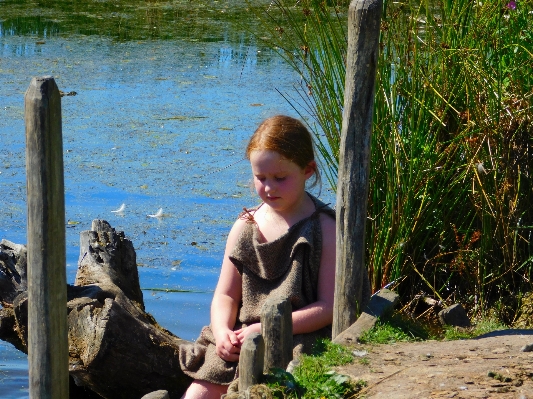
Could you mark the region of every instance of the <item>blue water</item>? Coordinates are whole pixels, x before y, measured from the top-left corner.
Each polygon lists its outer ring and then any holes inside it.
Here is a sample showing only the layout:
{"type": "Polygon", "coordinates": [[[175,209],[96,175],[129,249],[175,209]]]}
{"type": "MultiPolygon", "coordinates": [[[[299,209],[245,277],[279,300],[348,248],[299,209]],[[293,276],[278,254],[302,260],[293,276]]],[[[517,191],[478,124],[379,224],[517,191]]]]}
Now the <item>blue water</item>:
{"type": "MultiPolygon", "coordinates": [[[[92,219],[105,219],[132,240],[137,253],[140,278],[147,309],[161,325],[183,338],[193,340],[209,319],[209,304],[216,284],[226,236],[236,216],[243,207],[257,203],[257,198],[250,188],[249,164],[242,160],[246,141],[262,119],[277,113],[296,115],[276,90],[291,92],[299,77],[272,51],[241,43],[218,42],[154,41],[117,42],[104,37],[75,35],[67,37],[48,37],[40,45],[36,36],[0,36],[0,236],[20,244],[26,241],[24,94],[33,76],[52,75],[61,91],[76,91],[78,95],[62,97],[67,245],[67,278],[70,283],[74,281],[79,253],[79,233],[90,228],[92,219]],[[169,288],[193,291],[188,293],[170,293],[152,290],[169,288]],[[165,217],[158,219],[146,217],[163,207],[165,217]],[[111,213],[124,202],[127,208],[123,215],[111,213]]],[[[9,345],[0,341],[0,398],[27,397],[27,359],[9,345]]]]}
{"type": "Polygon", "coordinates": [[[148,288],[178,288],[209,291],[213,287],[226,236],[234,218],[243,207],[257,202],[249,187],[250,176],[248,163],[242,160],[245,142],[261,119],[274,113],[291,111],[276,90],[289,86],[296,76],[273,54],[257,53],[256,49],[239,49],[228,43],[143,42],[121,43],[98,37],[48,38],[45,44],[36,45],[30,37],[1,37],[0,136],[3,144],[0,150],[0,181],[2,185],[0,236],[21,243],[25,243],[25,144],[23,114],[24,93],[33,76],[52,74],[62,91],[77,91],[77,96],[62,97],[63,120],[68,276],[72,282],[78,257],[80,231],[88,229],[94,218],[106,219],[118,230],[124,230],[137,250],[142,286],[148,288]],[[144,283],[144,268],[151,273],[156,268],[164,279],[153,278],[144,283]],[[147,218],[162,207],[166,216],[161,219],[147,218]],[[122,216],[111,213],[124,202],[127,208],[122,216]],[[191,270],[205,270],[206,275],[197,278],[198,273],[191,270]]]}

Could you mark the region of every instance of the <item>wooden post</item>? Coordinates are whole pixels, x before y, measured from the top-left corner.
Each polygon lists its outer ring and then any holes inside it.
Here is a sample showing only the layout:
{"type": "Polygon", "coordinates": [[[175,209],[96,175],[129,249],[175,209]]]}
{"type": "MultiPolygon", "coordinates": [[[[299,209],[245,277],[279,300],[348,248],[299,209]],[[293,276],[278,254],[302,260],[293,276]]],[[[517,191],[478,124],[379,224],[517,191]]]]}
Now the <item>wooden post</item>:
{"type": "Polygon", "coordinates": [[[382,0],[353,0],[349,6],[348,27],[348,43],[344,106],[339,161],[337,193],[337,214],[336,245],[337,251],[335,299],[332,332],[334,338],[352,324],[362,310],[360,306],[362,299],[363,273],[366,272],[364,256],[365,248],[365,225],[367,214],[368,183],[371,133],[373,117],[374,89],[378,54],[379,36],[382,5],[382,0]]]}
{"type": "Polygon", "coordinates": [[[271,368],[281,368],[285,369],[292,359],[293,342],[292,331],[292,307],[288,299],[276,298],[268,298],[265,302],[262,308],[261,317],[261,328],[265,346],[264,367],[264,372],[268,373],[271,368]]]}
{"type": "Polygon", "coordinates": [[[50,76],[32,79],[25,96],[26,151],[27,199],[28,220],[27,224],[28,246],[28,327],[29,395],[31,399],[67,399],[69,395],[67,321],[65,218],[61,108],[60,94],[54,79],[50,76]]]}
{"type": "Polygon", "coordinates": [[[263,338],[260,333],[253,333],[247,337],[242,346],[239,358],[239,392],[243,392],[253,385],[260,383],[261,376],[263,375],[264,361],[265,347],[263,338]]]}

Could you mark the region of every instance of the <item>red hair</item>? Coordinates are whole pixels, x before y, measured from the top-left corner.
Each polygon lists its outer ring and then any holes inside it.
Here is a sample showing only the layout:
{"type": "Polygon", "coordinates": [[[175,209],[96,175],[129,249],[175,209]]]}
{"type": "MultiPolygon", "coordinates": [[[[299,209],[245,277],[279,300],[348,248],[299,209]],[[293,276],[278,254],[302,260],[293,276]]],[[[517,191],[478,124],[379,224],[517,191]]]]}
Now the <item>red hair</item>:
{"type": "MultiPolygon", "coordinates": [[[[312,137],[308,130],[302,122],[297,119],[283,115],[278,115],[269,118],[262,122],[252,136],[246,148],[246,158],[250,159],[251,152],[258,150],[269,150],[277,152],[284,158],[296,164],[303,169],[307,167],[311,162],[315,161],[315,157],[312,137]]],[[[319,172],[315,162],[313,165],[315,180],[312,185],[316,185],[320,180],[319,172]]]]}

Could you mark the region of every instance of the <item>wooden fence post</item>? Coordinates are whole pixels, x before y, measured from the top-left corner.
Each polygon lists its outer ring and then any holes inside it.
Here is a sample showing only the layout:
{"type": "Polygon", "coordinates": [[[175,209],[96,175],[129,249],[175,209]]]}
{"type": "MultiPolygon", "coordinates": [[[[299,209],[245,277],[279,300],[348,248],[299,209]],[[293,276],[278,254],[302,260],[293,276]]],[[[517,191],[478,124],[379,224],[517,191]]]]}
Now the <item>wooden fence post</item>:
{"type": "Polygon", "coordinates": [[[239,392],[243,392],[253,385],[260,383],[261,376],[263,375],[265,348],[264,341],[262,335],[259,333],[253,333],[246,338],[241,348],[239,359],[239,380],[238,384],[239,388],[239,392]]]}
{"type": "Polygon", "coordinates": [[[289,299],[275,298],[268,298],[265,302],[262,308],[261,317],[261,328],[265,346],[264,367],[264,372],[268,373],[271,368],[281,368],[285,369],[292,359],[293,344],[292,327],[292,307],[289,299]]]}
{"type": "Polygon", "coordinates": [[[336,247],[337,251],[335,299],[332,331],[333,339],[356,320],[362,299],[363,274],[366,270],[364,257],[365,247],[365,225],[367,214],[368,183],[371,133],[373,117],[374,89],[379,46],[379,38],[382,4],[382,0],[353,0],[349,6],[348,27],[348,44],[343,117],[338,170],[336,247]]]}
{"type": "Polygon", "coordinates": [[[51,75],[32,79],[25,96],[27,200],[28,220],[27,224],[28,246],[28,327],[29,395],[31,399],[67,399],[69,395],[68,388],[69,381],[67,329],[66,260],[64,186],[61,111],[61,102],[59,90],[51,75]]]}

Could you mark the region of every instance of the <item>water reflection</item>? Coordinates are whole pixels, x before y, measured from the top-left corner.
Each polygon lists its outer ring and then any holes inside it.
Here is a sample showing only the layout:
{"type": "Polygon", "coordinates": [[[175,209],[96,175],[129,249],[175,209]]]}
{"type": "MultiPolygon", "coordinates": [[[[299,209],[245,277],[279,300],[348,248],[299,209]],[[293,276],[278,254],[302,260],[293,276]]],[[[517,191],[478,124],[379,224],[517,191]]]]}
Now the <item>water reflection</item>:
{"type": "Polygon", "coordinates": [[[60,31],[59,26],[57,23],[38,16],[36,17],[19,17],[0,22],[0,37],[5,36],[18,36],[27,35],[45,38],[58,35],[60,31]]]}
{"type": "Polygon", "coordinates": [[[119,41],[156,39],[161,40],[178,39],[208,42],[234,41],[235,38],[228,37],[252,22],[249,7],[244,0],[230,1],[194,1],[183,0],[177,1],[123,0],[88,2],[90,1],[45,1],[3,0],[0,12],[0,36],[29,35],[45,38],[52,36],[77,34],[90,36],[97,35],[111,37],[119,41]]]}

